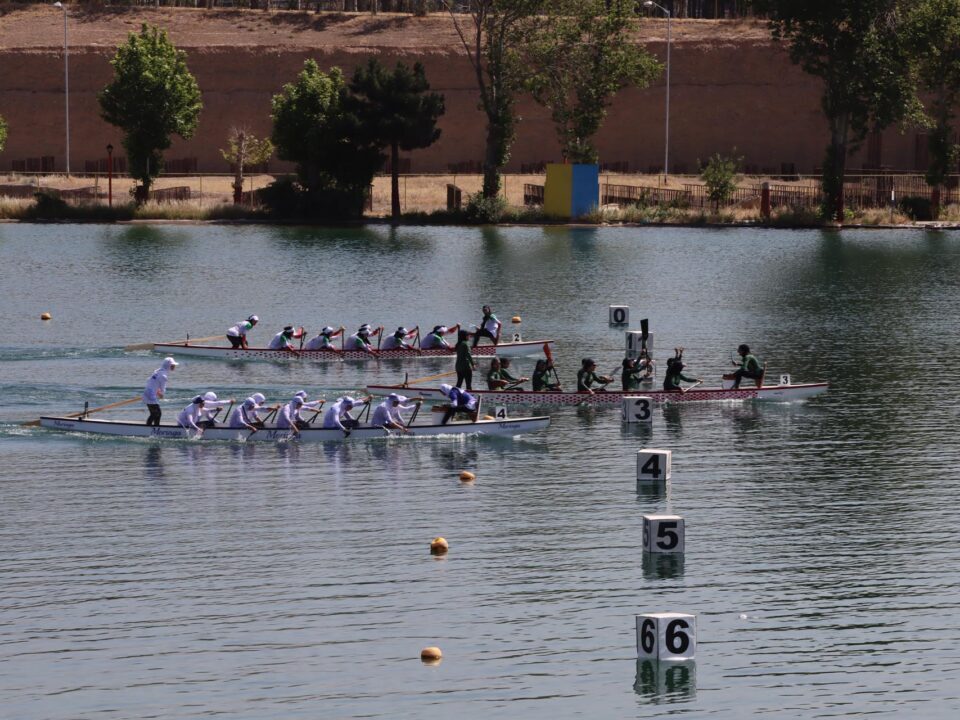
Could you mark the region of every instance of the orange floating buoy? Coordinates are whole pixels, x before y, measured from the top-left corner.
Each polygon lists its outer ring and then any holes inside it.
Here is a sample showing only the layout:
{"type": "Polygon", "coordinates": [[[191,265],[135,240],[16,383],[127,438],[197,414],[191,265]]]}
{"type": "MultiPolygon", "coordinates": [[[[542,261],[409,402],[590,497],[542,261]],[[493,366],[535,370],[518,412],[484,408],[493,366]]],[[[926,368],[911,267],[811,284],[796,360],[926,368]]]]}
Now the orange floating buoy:
{"type": "Polygon", "coordinates": [[[469,471],[464,470],[459,474],[459,478],[461,482],[473,482],[476,478],[475,474],[469,471]]]}
{"type": "Polygon", "coordinates": [[[44,321],[47,321],[52,319],[52,315],[48,312],[44,312],[40,314],[40,319],[44,321]]]}
{"type": "Polygon", "coordinates": [[[430,552],[434,555],[442,555],[447,553],[449,548],[448,542],[442,537],[437,537],[430,543],[430,552]]]}
{"type": "Polygon", "coordinates": [[[511,318],[511,322],[515,324],[520,324],[522,321],[521,316],[517,315],[516,315],[511,318]]]}
{"type": "Polygon", "coordinates": [[[442,652],[440,648],[435,646],[432,646],[421,649],[421,660],[426,663],[433,664],[437,664],[442,658],[442,652]]]}

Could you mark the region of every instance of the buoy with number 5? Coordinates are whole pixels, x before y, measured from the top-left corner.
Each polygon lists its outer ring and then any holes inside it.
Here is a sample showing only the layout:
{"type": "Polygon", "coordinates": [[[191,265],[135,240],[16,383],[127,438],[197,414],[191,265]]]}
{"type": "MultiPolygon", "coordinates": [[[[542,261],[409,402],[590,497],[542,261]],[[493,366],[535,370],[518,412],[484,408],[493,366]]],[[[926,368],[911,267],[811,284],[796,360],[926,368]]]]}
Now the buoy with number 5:
{"type": "Polygon", "coordinates": [[[432,646],[421,649],[421,660],[426,663],[435,664],[439,662],[442,658],[442,652],[440,648],[435,646],[432,646]]]}
{"type": "Polygon", "coordinates": [[[47,321],[52,319],[52,315],[48,312],[44,312],[40,314],[40,319],[44,321],[47,321]]]}
{"type": "Polygon", "coordinates": [[[448,542],[442,537],[437,537],[431,542],[430,549],[431,554],[436,555],[441,555],[446,554],[449,548],[448,542]]]}

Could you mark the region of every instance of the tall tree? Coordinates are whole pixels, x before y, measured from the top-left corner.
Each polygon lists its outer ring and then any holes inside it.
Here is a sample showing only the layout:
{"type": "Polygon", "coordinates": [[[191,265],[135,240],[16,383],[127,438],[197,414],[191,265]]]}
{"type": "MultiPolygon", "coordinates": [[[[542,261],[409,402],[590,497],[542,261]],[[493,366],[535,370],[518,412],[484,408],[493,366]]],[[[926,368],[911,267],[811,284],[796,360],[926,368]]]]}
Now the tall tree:
{"type": "Polygon", "coordinates": [[[592,141],[606,116],[606,112],[615,94],[628,85],[646,86],[661,73],[662,67],[655,59],[630,39],[630,32],[635,26],[638,1],[626,0],[612,3],[607,0],[554,0],[546,10],[546,20],[535,30],[525,48],[529,71],[527,85],[538,102],[550,110],[564,158],[577,163],[596,163],[599,155],[592,141]]]}
{"type": "Polygon", "coordinates": [[[824,215],[843,221],[843,186],[848,152],[857,147],[870,129],[882,129],[907,118],[916,116],[917,108],[905,44],[899,33],[901,26],[897,0],[755,0],[755,6],[768,13],[773,36],[787,43],[791,59],[809,73],[823,79],[822,107],[827,119],[830,137],[823,165],[824,215]]]}
{"type": "Polygon", "coordinates": [[[954,109],[960,96],[960,0],[918,0],[909,7],[904,34],[914,61],[919,88],[930,98],[927,105],[930,129],[928,136],[929,162],[925,178],[930,186],[938,186],[945,183],[949,174],[956,169],[960,151],[954,139],[955,133],[953,126],[955,115],[954,109]]]}
{"type": "Polygon", "coordinates": [[[8,126],[3,116],[0,116],[0,152],[4,151],[5,144],[8,134],[8,126]]]}
{"type": "Polygon", "coordinates": [[[422,64],[416,63],[412,70],[405,64],[398,63],[393,71],[387,70],[374,58],[365,65],[357,68],[350,86],[352,106],[375,146],[390,148],[391,176],[391,206],[393,222],[398,221],[401,212],[399,189],[399,152],[428,147],[439,138],[441,132],[436,126],[437,120],[444,112],[444,95],[431,92],[422,64]]]}
{"type": "Polygon", "coordinates": [[[522,64],[520,50],[543,4],[543,0],[471,0],[467,14],[458,13],[460,4],[454,0],[442,0],[451,17],[473,71],[480,97],[480,108],[486,116],[486,137],[483,164],[483,195],[489,199],[499,194],[501,170],[509,160],[511,146],[515,136],[516,116],[516,95],[522,88],[526,70],[522,64]]]}
{"type": "Polygon", "coordinates": [[[233,185],[234,193],[234,204],[240,204],[242,199],[244,169],[248,166],[266,162],[274,152],[274,147],[270,139],[260,139],[244,128],[232,128],[228,136],[228,148],[220,150],[222,157],[233,166],[235,176],[233,185]]]}
{"type": "Polygon", "coordinates": [[[327,73],[322,72],[315,61],[308,59],[294,83],[288,83],[272,100],[273,131],[271,137],[280,159],[295,162],[300,183],[306,190],[311,211],[322,215],[359,217],[362,213],[364,198],[375,172],[383,163],[384,157],[366,134],[360,119],[351,109],[346,84],[341,70],[335,66],[327,73]]]}
{"type": "Polygon", "coordinates": [[[130,33],[126,44],[119,47],[111,63],[114,69],[114,79],[98,95],[102,117],[105,121],[122,129],[124,133],[123,143],[131,176],[141,183],[136,192],[137,202],[147,200],[150,186],[163,167],[163,151],[170,147],[172,134],[188,140],[196,129],[202,105],[200,90],[186,63],[186,53],[176,49],[162,29],[143,24],[139,34],[130,33]]]}

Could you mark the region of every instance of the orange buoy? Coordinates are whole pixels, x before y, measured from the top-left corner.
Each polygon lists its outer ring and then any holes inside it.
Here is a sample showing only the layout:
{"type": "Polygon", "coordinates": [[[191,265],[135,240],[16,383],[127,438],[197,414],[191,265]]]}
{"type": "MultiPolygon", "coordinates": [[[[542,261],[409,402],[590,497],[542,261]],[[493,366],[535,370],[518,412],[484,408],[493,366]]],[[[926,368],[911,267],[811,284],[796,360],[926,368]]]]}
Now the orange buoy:
{"type": "Polygon", "coordinates": [[[40,319],[44,321],[47,321],[52,319],[52,315],[48,312],[44,312],[40,314],[40,319]]]}
{"type": "Polygon", "coordinates": [[[442,537],[437,537],[430,543],[430,552],[434,555],[442,555],[447,553],[449,548],[448,542],[442,537]]]}
{"type": "Polygon", "coordinates": [[[432,646],[421,649],[421,660],[426,663],[433,664],[437,664],[442,658],[442,652],[440,648],[435,646],[432,646]]]}
{"type": "Polygon", "coordinates": [[[516,315],[511,318],[511,322],[515,324],[520,324],[522,321],[521,316],[517,315],[516,315]]]}
{"type": "Polygon", "coordinates": [[[464,470],[459,474],[459,478],[461,482],[473,482],[476,478],[475,474],[469,471],[464,470]]]}

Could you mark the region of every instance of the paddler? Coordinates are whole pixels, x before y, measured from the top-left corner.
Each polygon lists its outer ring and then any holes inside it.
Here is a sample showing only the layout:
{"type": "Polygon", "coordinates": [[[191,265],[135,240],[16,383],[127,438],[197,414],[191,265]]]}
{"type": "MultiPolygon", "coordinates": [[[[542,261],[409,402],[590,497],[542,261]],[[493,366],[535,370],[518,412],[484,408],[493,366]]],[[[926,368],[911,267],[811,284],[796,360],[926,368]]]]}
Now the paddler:
{"type": "Polygon", "coordinates": [[[215,392],[209,391],[203,395],[203,410],[197,423],[201,428],[216,427],[215,412],[217,409],[235,403],[233,399],[225,401],[219,401],[215,392]]]}
{"type": "Polygon", "coordinates": [[[596,364],[594,360],[590,358],[584,358],[580,369],[577,374],[577,392],[585,392],[591,394],[600,391],[605,391],[605,385],[612,382],[612,378],[605,376],[600,376],[596,374],[596,364]],[[595,388],[594,384],[601,386],[595,388]]]}
{"type": "Polygon", "coordinates": [[[508,389],[515,390],[522,390],[519,385],[529,379],[525,377],[517,378],[509,372],[510,359],[506,358],[501,359],[494,357],[491,361],[491,366],[487,376],[488,390],[501,390],[508,389]]]}
{"type": "Polygon", "coordinates": [[[471,353],[469,342],[470,333],[462,330],[458,332],[458,341],[456,347],[456,355],[455,368],[457,376],[456,387],[460,388],[465,382],[467,391],[472,391],[472,375],[476,365],[471,353]]]}
{"type": "Polygon", "coordinates": [[[396,393],[392,393],[374,409],[370,424],[374,427],[382,427],[388,430],[398,430],[404,433],[410,432],[407,423],[403,420],[402,411],[407,410],[412,410],[422,403],[422,399],[414,399],[414,404],[404,405],[408,398],[396,393]]]}
{"type": "Polygon", "coordinates": [[[747,378],[755,380],[761,379],[763,375],[763,369],[758,360],[751,352],[749,346],[745,344],[738,345],[737,351],[741,358],[740,362],[732,361],[739,368],[731,375],[734,382],[732,389],[738,389],[743,378],[747,378]]]}
{"type": "Polygon", "coordinates": [[[549,383],[549,373],[555,369],[551,360],[538,360],[532,375],[532,389],[535,391],[560,391],[563,389],[554,371],[554,377],[557,381],[553,383],[549,383]]]}
{"type": "Polygon", "coordinates": [[[364,399],[355,399],[349,396],[345,396],[340,398],[329,407],[324,414],[323,423],[323,429],[340,429],[348,436],[351,429],[356,428],[360,422],[349,413],[355,407],[364,405],[370,400],[369,396],[364,399]]]}
{"type": "Polygon", "coordinates": [[[347,345],[348,350],[360,351],[372,354],[376,353],[377,349],[372,346],[371,336],[377,335],[381,332],[382,328],[372,329],[369,324],[363,324],[356,333],[350,336],[347,345]]]}
{"type": "Polygon", "coordinates": [[[148,380],[143,394],[142,399],[148,410],[149,415],[145,425],[152,426],[159,426],[162,413],[159,404],[164,396],[169,377],[169,372],[173,371],[179,364],[171,357],[166,357],[163,361],[161,367],[154,371],[148,380]]]}
{"type": "Polygon", "coordinates": [[[268,347],[273,350],[283,350],[293,352],[297,352],[297,348],[293,344],[294,339],[303,337],[305,331],[302,327],[297,329],[292,326],[285,326],[283,330],[275,335],[268,347]]]}
{"type": "Polygon", "coordinates": [[[178,415],[177,422],[179,426],[188,430],[194,430],[197,436],[202,435],[203,429],[198,425],[198,421],[203,412],[204,406],[204,398],[201,394],[193,398],[190,404],[183,409],[178,415]]]}
{"type": "Polygon", "coordinates": [[[641,389],[641,383],[648,381],[652,378],[652,365],[646,358],[642,357],[636,359],[626,358],[622,361],[622,370],[621,375],[622,389],[625,393],[641,389]]]}
{"type": "Polygon", "coordinates": [[[308,423],[302,418],[300,414],[305,402],[304,397],[298,393],[294,395],[292,399],[281,408],[277,416],[277,420],[276,425],[277,429],[288,429],[295,435],[299,435],[299,430],[303,428],[308,427],[308,423]]]}
{"type": "Polygon", "coordinates": [[[266,401],[265,397],[260,393],[256,393],[249,397],[231,413],[229,420],[229,427],[234,429],[245,428],[254,431],[263,424],[258,412],[266,401]]]}
{"type": "Polygon", "coordinates": [[[400,326],[394,333],[383,340],[382,350],[401,350],[416,351],[417,349],[413,344],[413,340],[419,332],[419,326],[409,330],[405,326],[400,326]]]}
{"type": "Polygon", "coordinates": [[[446,384],[442,384],[438,387],[450,403],[441,422],[444,426],[456,414],[467,414],[470,418],[472,422],[477,422],[479,413],[480,403],[479,399],[475,396],[456,387],[446,384]]]}
{"type": "Polygon", "coordinates": [[[233,349],[248,349],[246,334],[258,323],[259,319],[257,315],[251,315],[245,321],[241,321],[227,330],[226,337],[230,342],[233,349]]]}
{"type": "Polygon", "coordinates": [[[483,316],[481,322],[474,335],[473,344],[473,348],[478,345],[480,337],[487,337],[491,339],[494,345],[498,345],[499,341],[502,324],[495,316],[490,306],[484,305],[482,308],[483,316]]]}
{"type": "Polygon", "coordinates": [[[421,345],[421,349],[444,349],[449,350],[453,348],[448,341],[443,336],[459,332],[460,325],[459,324],[449,327],[441,325],[435,326],[427,335],[422,338],[421,345]]]}
{"type": "Polygon", "coordinates": [[[325,326],[318,335],[306,342],[303,349],[314,351],[319,350],[339,352],[339,349],[334,346],[333,338],[341,335],[345,328],[342,326],[336,330],[329,326],[325,326]]]}
{"type": "Polygon", "coordinates": [[[702,379],[687,377],[682,372],[685,367],[682,358],[684,348],[675,348],[675,357],[667,360],[667,368],[664,379],[663,389],[667,392],[684,392],[687,390],[680,385],[681,382],[701,383],[702,379]]]}

